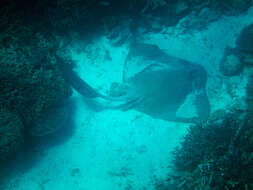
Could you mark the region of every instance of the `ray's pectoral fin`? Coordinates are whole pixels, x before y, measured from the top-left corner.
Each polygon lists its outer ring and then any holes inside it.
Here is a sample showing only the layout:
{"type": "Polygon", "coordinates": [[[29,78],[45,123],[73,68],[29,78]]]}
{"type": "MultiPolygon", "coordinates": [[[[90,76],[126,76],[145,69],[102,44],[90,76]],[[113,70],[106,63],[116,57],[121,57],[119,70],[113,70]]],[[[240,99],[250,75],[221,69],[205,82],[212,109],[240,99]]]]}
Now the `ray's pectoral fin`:
{"type": "Polygon", "coordinates": [[[199,90],[198,91],[198,92],[196,96],[195,102],[197,114],[200,121],[204,121],[208,119],[210,112],[211,106],[210,108],[210,103],[207,96],[205,89],[201,89],[199,90]]]}
{"type": "Polygon", "coordinates": [[[201,123],[207,120],[209,115],[210,109],[210,105],[207,97],[206,92],[204,88],[200,89],[197,89],[195,90],[186,97],[184,101],[177,110],[174,120],[175,121],[189,123],[201,123]]]}

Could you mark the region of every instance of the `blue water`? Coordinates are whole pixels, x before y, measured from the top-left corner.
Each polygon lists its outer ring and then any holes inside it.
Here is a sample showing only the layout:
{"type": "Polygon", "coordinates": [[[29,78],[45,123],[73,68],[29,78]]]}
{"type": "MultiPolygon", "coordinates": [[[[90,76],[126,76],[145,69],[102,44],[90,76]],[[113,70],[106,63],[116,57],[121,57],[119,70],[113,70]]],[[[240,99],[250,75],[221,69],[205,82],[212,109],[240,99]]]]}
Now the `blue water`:
{"type": "MultiPolygon", "coordinates": [[[[29,169],[17,168],[14,175],[8,182],[7,189],[24,190],[108,190],[124,190],[128,189],[139,190],[150,190],[155,189],[154,180],[164,181],[171,171],[172,152],[185,135],[190,124],[163,120],[133,109],[125,111],[114,109],[93,109],[98,107],[75,91],[70,99],[71,109],[71,122],[72,132],[64,128],[62,136],[49,137],[48,142],[41,146],[36,153],[35,163],[29,169]]],[[[208,79],[206,89],[212,112],[225,107],[231,107],[239,105],[244,107],[245,97],[245,89],[247,81],[247,71],[242,75],[229,78],[222,77],[219,70],[219,63],[222,58],[226,46],[235,46],[235,40],[243,28],[253,22],[253,8],[241,16],[224,17],[210,24],[206,30],[181,33],[180,23],[176,26],[165,28],[162,33],[150,33],[143,35],[142,43],[154,44],[170,55],[176,57],[199,64],[207,71],[208,79]],[[235,86],[233,92],[228,92],[228,87],[231,82],[235,86]]],[[[81,41],[77,41],[68,46],[68,52],[76,64],[75,72],[84,80],[102,94],[108,94],[112,83],[121,83],[124,65],[129,51],[128,43],[115,47],[105,35],[100,38],[87,46],[81,41]],[[110,59],[105,55],[110,54],[110,59]]],[[[191,102],[191,95],[185,101],[185,105],[178,110],[178,114],[191,115],[194,111],[192,107],[188,105],[187,101],[191,102]]],[[[109,107],[112,103],[100,99],[95,100],[109,107]]],[[[28,157],[27,161],[34,160],[28,157]]]]}

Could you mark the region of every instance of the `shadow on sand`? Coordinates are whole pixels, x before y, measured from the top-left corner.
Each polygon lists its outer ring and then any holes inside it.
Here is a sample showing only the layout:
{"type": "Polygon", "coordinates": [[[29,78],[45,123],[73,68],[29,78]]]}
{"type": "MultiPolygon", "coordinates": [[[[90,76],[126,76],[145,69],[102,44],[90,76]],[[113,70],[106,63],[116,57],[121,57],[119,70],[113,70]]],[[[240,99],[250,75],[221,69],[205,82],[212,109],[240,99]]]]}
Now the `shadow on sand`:
{"type": "Polygon", "coordinates": [[[67,142],[73,135],[75,131],[75,125],[73,117],[75,114],[76,106],[76,102],[74,99],[70,99],[67,104],[68,108],[69,117],[62,127],[54,133],[45,136],[39,137],[33,137],[26,134],[25,141],[25,145],[21,151],[17,154],[15,158],[7,162],[3,168],[1,168],[0,176],[1,178],[0,184],[0,188],[6,185],[11,178],[16,176],[19,173],[24,173],[36,166],[46,153],[46,151],[50,148],[67,142]]]}

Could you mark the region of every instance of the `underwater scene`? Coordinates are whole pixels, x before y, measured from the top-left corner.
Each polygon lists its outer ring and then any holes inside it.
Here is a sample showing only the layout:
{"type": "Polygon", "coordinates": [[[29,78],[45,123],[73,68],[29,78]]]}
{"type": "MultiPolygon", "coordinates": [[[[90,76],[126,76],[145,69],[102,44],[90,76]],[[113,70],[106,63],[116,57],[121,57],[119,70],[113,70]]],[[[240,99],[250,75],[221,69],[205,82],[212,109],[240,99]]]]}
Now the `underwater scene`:
{"type": "Polygon", "coordinates": [[[253,0],[25,0],[0,0],[0,190],[253,190],[253,0]]]}

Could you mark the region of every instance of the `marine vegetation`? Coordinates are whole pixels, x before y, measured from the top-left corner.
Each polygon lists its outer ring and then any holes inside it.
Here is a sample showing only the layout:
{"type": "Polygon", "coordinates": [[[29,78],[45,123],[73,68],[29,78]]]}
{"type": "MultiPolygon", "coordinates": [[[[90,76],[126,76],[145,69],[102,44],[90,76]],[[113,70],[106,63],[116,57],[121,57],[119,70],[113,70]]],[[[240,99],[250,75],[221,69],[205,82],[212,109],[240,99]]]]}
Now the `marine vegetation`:
{"type": "MultiPolygon", "coordinates": [[[[35,31],[34,27],[23,24],[18,25],[17,23],[23,23],[22,17],[18,17],[5,15],[9,20],[16,19],[16,22],[6,21],[1,21],[1,26],[4,30],[0,35],[0,82],[0,124],[0,160],[5,160],[10,157],[21,148],[25,140],[25,136],[30,135],[42,136],[54,132],[59,128],[57,124],[52,125],[52,118],[48,117],[50,111],[56,113],[54,120],[60,117],[63,117],[64,113],[60,108],[66,99],[70,94],[70,89],[63,77],[55,58],[55,52],[58,46],[58,41],[47,33],[35,31]]],[[[4,15],[4,8],[0,12],[4,15]]]]}
{"type": "Polygon", "coordinates": [[[251,189],[253,188],[252,178],[253,174],[253,155],[252,151],[253,145],[253,131],[252,126],[248,121],[244,122],[238,117],[238,113],[234,114],[227,114],[225,118],[203,124],[196,125],[190,127],[188,133],[183,140],[180,147],[177,147],[174,153],[174,161],[173,161],[176,173],[175,175],[169,177],[170,183],[176,184],[177,189],[205,189],[220,190],[227,189],[231,190],[234,189],[238,190],[251,189]]]}

